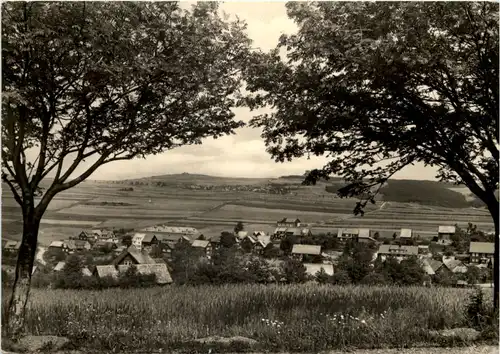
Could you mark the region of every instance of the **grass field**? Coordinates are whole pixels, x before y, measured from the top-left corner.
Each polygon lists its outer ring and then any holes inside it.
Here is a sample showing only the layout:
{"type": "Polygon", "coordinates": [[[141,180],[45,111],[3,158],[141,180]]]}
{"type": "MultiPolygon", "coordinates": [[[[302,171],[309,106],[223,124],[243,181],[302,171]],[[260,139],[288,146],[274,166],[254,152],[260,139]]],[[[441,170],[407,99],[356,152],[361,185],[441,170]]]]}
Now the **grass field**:
{"type": "Polygon", "coordinates": [[[98,350],[128,351],[136,349],[171,348],[196,338],[214,335],[227,336],[246,336],[257,340],[266,350],[315,351],[335,348],[358,347],[391,347],[433,342],[428,330],[461,327],[465,325],[464,308],[471,290],[443,288],[420,288],[346,287],[324,286],[310,283],[302,285],[277,286],[237,285],[218,287],[176,287],[124,290],[116,289],[101,291],[42,290],[34,289],[30,300],[27,324],[28,332],[35,335],[54,335],[67,336],[91,349],[98,350]]]}
{"type": "MultiPolygon", "coordinates": [[[[486,230],[492,229],[491,219],[485,209],[463,208],[448,208],[439,206],[378,200],[375,205],[368,205],[364,217],[355,217],[352,213],[357,199],[341,199],[325,191],[326,182],[322,182],[315,186],[301,186],[295,193],[284,195],[260,193],[245,190],[241,191],[229,190],[220,191],[184,189],[177,184],[220,185],[236,186],[241,185],[260,185],[268,183],[300,183],[300,177],[273,179],[258,179],[224,178],[194,175],[154,176],[151,181],[162,181],[167,184],[161,187],[153,184],[133,185],[133,191],[123,191],[129,184],[123,183],[88,181],[61,193],[52,202],[42,220],[40,242],[46,242],[60,236],[64,238],[77,234],[83,229],[94,227],[130,228],[139,229],[157,224],[167,223],[172,225],[197,227],[211,236],[217,235],[223,230],[232,229],[237,221],[243,221],[251,232],[256,226],[263,230],[273,230],[277,220],[287,217],[297,217],[304,223],[314,228],[365,227],[375,231],[411,228],[417,233],[430,237],[436,233],[439,225],[466,225],[471,222],[486,230]],[[64,235],[58,230],[64,230],[64,235]]],[[[2,228],[4,239],[20,239],[22,228],[21,211],[6,188],[2,198],[2,228]]],[[[398,183],[400,189],[404,188],[404,184],[398,183]]],[[[437,185],[431,183],[434,191],[437,185]]]]}

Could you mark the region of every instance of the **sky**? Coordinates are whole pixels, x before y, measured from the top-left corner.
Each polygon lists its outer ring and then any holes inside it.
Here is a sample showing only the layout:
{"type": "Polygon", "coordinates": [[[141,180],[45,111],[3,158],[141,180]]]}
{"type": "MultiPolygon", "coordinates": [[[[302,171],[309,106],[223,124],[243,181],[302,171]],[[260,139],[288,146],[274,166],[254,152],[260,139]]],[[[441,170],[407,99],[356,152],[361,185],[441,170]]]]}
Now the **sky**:
{"type": "MultiPolygon", "coordinates": [[[[321,157],[316,157],[297,159],[292,162],[276,163],[265,150],[265,145],[260,136],[260,129],[246,127],[237,130],[235,135],[226,136],[215,140],[211,138],[205,139],[202,145],[185,146],[143,159],[136,159],[128,161],[117,161],[100,167],[90,178],[92,179],[105,180],[135,178],[167,174],[188,173],[232,177],[273,177],[296,174],[302,175],[305,171],[315,168],[321,168],[327,160],[321,157]]],[[[293,33],[296,29],[295,23],[286,16],[285,2],[227,2],[221,5],[220,9],[231,16],[237,16],[247,22],[247,33],[253,41],[253,47],[258,47],[266,51],[275,47],[282,33],[293,33]]],[[[408,166],[397,174],[393,178],[406,179],[435,179],[436,169],[420,165],[408,166]]],[[[237,120],[249,121],[258,111],[251,112],[243,107],[234,110],[237,120]]],[[[190,5],[187,1],[184,5],[190,5]]]]}

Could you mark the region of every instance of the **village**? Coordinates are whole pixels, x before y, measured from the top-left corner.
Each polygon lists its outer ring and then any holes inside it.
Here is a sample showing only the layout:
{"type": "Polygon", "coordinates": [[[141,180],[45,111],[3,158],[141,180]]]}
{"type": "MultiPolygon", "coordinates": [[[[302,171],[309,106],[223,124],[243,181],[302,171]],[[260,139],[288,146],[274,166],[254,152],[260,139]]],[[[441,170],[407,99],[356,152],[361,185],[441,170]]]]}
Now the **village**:
{"type": "MultiPolygon", "coordinates": [[[[281,264],[288,259],[301,263],[309,280],[317,280],[318,274],[334,277],[338,272],[339,263],[346,251],[346,245],[357,245],[370,251],[371,259],[369,263],[372,268],[376,262],[383,263],[389,260],[400,262],[410,259],[416,260],[427,277],[422,285],[435,283],[452,286],[471,286],[476,282],[481,283],[480,278],[475,281],[466,276],[473,270],[482,270],[488,273],[493,267],[494,242],[488,242],[490,237],[470,225],[468,230],[458,230],[456,226],[440,226],[431,240],[422,238],[410,229],[402,229],[392,235],[364,228],[344,228],[318,231],[296,218],[286,218],[277,221],[275,230],[270,234],[263,231],[245,230],[243,223],[239,222],[234,229],[215,236],[204,236],[196,228],[165,225],[151,226],[138,231],[95,229],[82,232],[65,240],[53,241],[37,261],[33,269],[33,275],[43,268],[45,273],[56,273],[64,270],[68,256],[75,255],[88,261],[82,263],[81,271],[83,276],[101,279],[126,275],[131,266],[141,275],[153,275],[158,285],[174,283],[176,278],[171,275],[173,268],[173,254],[182,247],[188,250],[200,261],[210,263],[215,253],[223,247],[237,249],[243,254],[261,258],[271,264],[281,264]],[[447,282],[437,281],[439,277],[453,278],[447,282]]],[[[13,273],[14,259],[21,243],[14,241],[3,241],[3,258],[12,262],[4,262],[3,269],[6,274],[13,273]]],[[[483,276],[489,283],[492,279],[483,276]]]]}

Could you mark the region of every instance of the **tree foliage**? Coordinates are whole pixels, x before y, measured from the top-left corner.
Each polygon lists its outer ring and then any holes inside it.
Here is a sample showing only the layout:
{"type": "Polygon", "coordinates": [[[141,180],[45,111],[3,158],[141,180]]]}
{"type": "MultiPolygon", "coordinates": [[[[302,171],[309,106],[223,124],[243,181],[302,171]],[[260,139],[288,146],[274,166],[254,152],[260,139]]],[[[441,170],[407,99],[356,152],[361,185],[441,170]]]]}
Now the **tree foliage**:
{"type": "Polygon", "coordinates": [[[263,128],[268,150],[279,162],[309,154],[327,155],[331,161],[322,169],[310,171],[307,181],[336,174],[352,183],[338,192],[344,196],[369,192],[404,167],[417,162],[438,166],[441,179],[465,184],[488,205],[492,204],[498,184],[498,3],[404,3],[356,3],[320,2],[316,3],[287,3],[288,16],[300,27],[297,34],[281,36],[279,48],[286,49],[287,61],[281,60],[278,49],[266,54],[255,55],[255,65],[249,66],[247,73],[249,96],[246,102],[252,109],[271,105],[273,113],[256,116],[252,125],[263,128]]]}
{"type": "Polygon", "coordinates": [[[219,16],[217,3],[200,3],[185,11],[173,2],[5,2],[2,6],[2,180],[7,184],[23,211],[23,236],[14,289],[8,311],[10,332],[20,333],[24,319],[24,309],[27,301],[40,220],[55,195],[80,183],[102,165],[119,160],[126,160],[164,152],[183,145],[200,144],[205,137],[217,138],[232,133],[244,124],[234,119],[233,110],[241,84],[241,69],[246,61],[250,42],[244,31],[245,25],[239,21],[231,22],[219,16]],[[47,189],[41,190],[41,182],[49,179],[47,189]],[[37,193],[41,200],[35,204],[37,193]]]}

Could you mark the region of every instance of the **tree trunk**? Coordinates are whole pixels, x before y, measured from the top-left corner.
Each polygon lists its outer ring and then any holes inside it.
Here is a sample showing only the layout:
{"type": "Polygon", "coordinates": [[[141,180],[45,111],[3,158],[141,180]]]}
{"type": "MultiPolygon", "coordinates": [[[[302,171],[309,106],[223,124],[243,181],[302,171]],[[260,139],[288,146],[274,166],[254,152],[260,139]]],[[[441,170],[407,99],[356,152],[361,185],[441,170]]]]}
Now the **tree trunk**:
{"type": "Polygon", "coordinates": [[[493,299],[494,311],[498,310],[499,300],[499,265],[499,217],[500,219],[499,210],[499,204],[495,197],[488,205],[488,209],[493,219],[495,228],[494,251],[493,276],[493,283],[494,287],[493,292],[493,299]]]}
{"type": "Polygon", "coordinates": [[[21,245],[19,250],[13,287],[6,316],[6,329],[5,334],[13,340],[17,340],[22,333],[24,328],[26,306],[30,290],[31,277],[36,251],[38,231],[39,230],[40,218],[35,216],[32,197],[30,202],[25,203],[23,214],[23,235],[21,245]]]}

